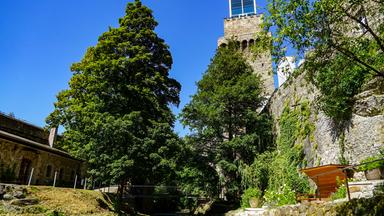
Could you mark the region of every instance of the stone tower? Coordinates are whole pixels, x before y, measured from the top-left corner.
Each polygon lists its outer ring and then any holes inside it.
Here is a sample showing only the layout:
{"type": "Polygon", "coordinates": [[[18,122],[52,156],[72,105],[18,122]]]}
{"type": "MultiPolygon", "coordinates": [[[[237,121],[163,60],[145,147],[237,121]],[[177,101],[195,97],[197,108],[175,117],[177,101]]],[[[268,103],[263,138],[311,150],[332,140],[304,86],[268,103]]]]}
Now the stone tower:
{"type": "Polygon", "coordinates": [[[256,74],[260,75],[263,81],[265,94],[266,97],[270,97],[275,90],[274,83],[273,73],[272,68],[272,58],[270,52],[268,52],[255,59],[250,51],[249,47],[255,44],[255,37],[256,33],[261,31],[260,25],[263,21],[263,16],[256,14],[256,0],[229,0],[230,6],[230,17],[224,20],[224,36],[218,40],[218,46],[222,46],[226,44],[229,39],[233,39],[239,42],[243,53],[246,58],[256,74]]]}

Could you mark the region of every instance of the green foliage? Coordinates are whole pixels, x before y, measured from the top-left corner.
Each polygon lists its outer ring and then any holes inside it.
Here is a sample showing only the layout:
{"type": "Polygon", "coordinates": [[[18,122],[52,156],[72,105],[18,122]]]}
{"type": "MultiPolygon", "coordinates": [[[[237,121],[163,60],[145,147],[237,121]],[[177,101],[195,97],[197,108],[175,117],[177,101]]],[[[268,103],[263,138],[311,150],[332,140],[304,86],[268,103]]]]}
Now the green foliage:
{"type": "Polygon", "coordinates": [[[288,50],[295,51],[296,60],[306,59],[301,71],[307,72],[310,78],[322,93],[318,101],[319,107],[337,123],[350,118],[354,101],[353,96],[359,92],[363,83],[375,76],[384,76],[384,55],[381,55],[384,51],[384,23],[377,18],[382,16],[384,4],[382,1],[358,0],[290,0],[270,0],[267,9],[266,21],[264,27],[266,31],[261,33],[261,38],[270,38],[261,41],[266,49],[272,49],[272,54],[277,64],[286,54],[288,50]],[[272,37],[266,37],[268,31],[273,28],[272,37]]]}
{"type": "Polygon", "coordinates": [[[255,188],[249,188],[247,189],[246,189],[241,197],[241,207],[243,208],[247,208],[251,207],[249,202],[251,198],[253,198],[260,199],[262,194],[260,190],[261,189],[255,188]]]}
{"type": "Polygon", "coordinates": [[[347,189],[345,184],[341,184],[343,185],[340,185],[336,192],[331,195],[331,199],[333,200],[342,199],[346,198],[347,194],[347,189]]]}
{"type": "Polygon", "coordinates": [[[242,186],[245,188],[257,188],[261,191],[264,191],[264,198],[267,204],[273,206],[277,206],[296,203],[296,193],[307,193],[310,189],[308,180],[297,170],[304,165],[305,161],[302,143],[312,135],[315,128],[311,120],[310,104],[306,101],[300,100],[298,97],[292,109],[288,101],[286,104],[282,114],[279,120],[279,135],[277,139],[277,147],[272,151],[268,151],[258,155],[252,165],[244,167],[242,171],[242,186]]]}
{"type": "Polygon", "coordinates": [[[336,208],[336,215],[339,216],[349,216],[360,215],[364,215],[381,216],[384,211],[384,196],[376,196],[372,198],[352,199],[351,201],[344,203],[340,205],[336,208]]]}
{"type": "Polygon", "coordinates": [[[277,141],[276,154],[270,163],[268,186],[265,195],[266,202],[270,203],[272,205],[282,205],[295,203],[295,196],[291,193],[305,193],[310,190],[308,181],[298,170],[299,166],[303,166],[304,160],[303,144],[301,143],[313,132],[314,127],[310,119],[310,104],[306,101],[301,101],[300,106],[296,106],[292,109],[287,102],[279,121],[280,131],[277,141]]]}
{"type": "Polygon", "coordinates": [[[384,196],[384,183],[380,183],[382,184],[377,185],[374,190],[374,195],[377,196],[384,196]]]}
{"type": "Polygon", "coordinates": [[[352,112],[352,108],[354,104],[354,96],[359,92],[361,87],[366,80],[371,78],[371,75],[366,73],[359,65],[353,64],[345,59],[342,55],[338,55],[318,69],[317,74],[314,75],[314,81],[317,87],[321,90],[322,94],[319,98],[318,101],[320,109],[328,116],[333,118],[337,122],[350,119],[352,112]]]}
{"type": "Polygon", "coordinates": [[[182,192],[186,196],[181,198],[181,203],[183,207],[191,209],[197,207],[199,197],[215,197],[217,193],[219,178],[216,171],[214,167],[210,166],[209,162],[210,162],[206,155],[202,155],[196,148],[196,143],[199,141],[191,137],[185,137],[185,144],[184,151],[180,152],[184,160],[180,162],[181,167],[177,173],[177,178],[179,186],[182,192]],[[189,198],[194,197],[196,198],[189,198]]]}
{"type": "Polygon", "coordinates": [[[296,203],[296,195],[295,191],[292,190],[291,187],[285,184],[282,184],[278,190],[267,190],[265,193],[264,198],[266,203],[271,206],[281,206],[285,205],[294,204],[296,203]]]}
{"type": "Polygon", "coordinates": [[[262,83],[259,76],[253,73],[251,66],[247,63],[235,42],[230,41],[226,48],[219,48],[217,52],[203,77],[197,84],[198,88],[197,92],[192,98],[191,102],[185,106],[181,115],[181,120],[184,125],[189,127],[193,133],[190,139],[194,139],[193,148],[199,154],[204,155],[206,160],[202,160],[219,171],[218,175],[220,178],[220,187],[226,191],[226,195],[229,200],[238,200],[242,189],[241,184],[241,171],[244,166],[252,163],[256,154],[265,151],[273,143],[272,138],[271,121],[269,116],[265,114],[260,114],[257,110],[261,108],[264,98],[261,96],[263,91],[262,87],[262,83]]]}
{"type": "Polygon", "coordinates": [[[63,125],[65,129],[62,147],[76,156],[87,160],[89,167],[89,174],[99,181],[111,181],[122,185],[128,182],[135,184],[159,184],[172,181],[176,178],[177,154],[181,151],[180,141],[172,130],[173,123],[175,119],[169,105],[178,105],[179,101],[180,84],[168,76],[172,65],[172,58],[167,45],[154,31],[157,24],[150,9],[142,5],[141,1],[137,0],[132,3],[128,3],[125,16],[119,19],[119,27],[111,28],[100,36],[97,45],[88,49],[83,59],[79,62],[72,65],[73,75],[69,83],[69,89],[63,91],[58,94],[55,109],[47,119],[47,123],[51,126],[63,125]]]}
{"type": "Polygon", "coordinates": [[[365,159],[361,161],[360,160],[360,164],[364,164],[358,167],[359,171],[367,171],[372,170],[378,168],[384,168],[384,156],[383,154],[379,154],[379,155],[372,156],[365,159]],[[374,161],[376,162],[373,162],[374,161]]]}
{"type": "Polygon", "coordinates": [[[257,121],[257,114],[256,110],[260,107],[263,100],[261,96],[262,90],[260,77],[252,73],[252,68],[246,61],[241,53],[238,51],[235,42],[230,42],[227,48],[219,48],[208,69],[201,80],[197,83],[198,87],[198,92],[192,97],[192,101],[184,107],[183,112],[181,116],[183,124],[187,125],[197,133],[216,136],[222,140],[225,139],[232,140],[235,135],[242,135],[248,132],[243,128],[251,129],[253,124],[257,121]]]}
{"type": "Polygon", "coordinates": [[[59,211],[54,211],[50,213],[49,212],[48,216],[65,216],[65,214],[59,211]]]}
{"type": "Polygon", "coordinates": [[[270,170],[274,168],[272,166],[271,168],[271,163],[275,156],[276,156],[276,152],[265,151],[264,153],[257,155],[253,163],[249,166],[245,166],[242,170],[241,177],[242,175],[242,186],[244,189],[247,188],[257,188],[261,191],[265,191],[267,189],[269,180],[270,170]]]}

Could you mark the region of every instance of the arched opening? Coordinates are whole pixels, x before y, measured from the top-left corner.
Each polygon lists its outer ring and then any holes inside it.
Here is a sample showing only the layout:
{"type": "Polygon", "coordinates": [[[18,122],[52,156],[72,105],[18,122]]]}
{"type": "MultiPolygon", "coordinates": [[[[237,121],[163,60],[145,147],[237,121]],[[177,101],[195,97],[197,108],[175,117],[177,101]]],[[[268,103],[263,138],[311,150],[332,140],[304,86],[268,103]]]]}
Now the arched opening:
{"type": "Polygon", "coordinates": [[[74,179],[75,179],[75,172],[76,171],[72,170],[71,175],[71,180],[74,179]]]}
{"type": "Polygon", "coordinates": [[[222,43],[221,45],[220,43],[220,48],[226,48],[227,46],[227,44],[226,43],[222,43]]]}
{"type": "Polygon", "coordinates": [[[62,167],[59,171],[59,180],[63,180],[64,176],[64,170],[62,167]]]}
{"type": "Polygon", "coordinates": [[[51,177],[52,171],[52,166],[50,165],[48,165],[46,169],[46,177],[51,177]]]}
{"type": "Polygon", "coordinates": [[[243,40],[241,44],[241,48],[243,51],[247,48],[248,44],[248,41],[247,40],[243,40]]]}
{"type": "Polygon", "coordinates": [[[252,38],[249,42],[249,47],[253,47],[255,44],[255,40],[253,39],[252,38]]]}

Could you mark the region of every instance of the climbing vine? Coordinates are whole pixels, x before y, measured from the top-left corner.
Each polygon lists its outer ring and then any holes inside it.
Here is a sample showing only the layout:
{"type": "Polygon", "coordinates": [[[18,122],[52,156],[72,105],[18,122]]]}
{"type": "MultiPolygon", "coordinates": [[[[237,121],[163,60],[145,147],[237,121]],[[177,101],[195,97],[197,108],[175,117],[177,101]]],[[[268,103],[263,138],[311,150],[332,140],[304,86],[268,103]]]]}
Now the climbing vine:
{"type": "Polygon", "coordinates": [[[272,160],[269,173],[270,174],[266,194],[267,201],[272,202],[275,196],[275,204],[278,205],[291,204],[295,203],[295,197],[292,196],[293,192],[300,193],[307,193],[310,189],[309,184],[306,178],[297,170],[304,166],[304,141],[311,136],[314,130],[314,126],[310,118],[310,105],[308,101],[297,99],[292,109],[289,104],[289,100],[286,104],[279,121],[279,134],[277,140],[276,155],[274,159],[272,160]]]}

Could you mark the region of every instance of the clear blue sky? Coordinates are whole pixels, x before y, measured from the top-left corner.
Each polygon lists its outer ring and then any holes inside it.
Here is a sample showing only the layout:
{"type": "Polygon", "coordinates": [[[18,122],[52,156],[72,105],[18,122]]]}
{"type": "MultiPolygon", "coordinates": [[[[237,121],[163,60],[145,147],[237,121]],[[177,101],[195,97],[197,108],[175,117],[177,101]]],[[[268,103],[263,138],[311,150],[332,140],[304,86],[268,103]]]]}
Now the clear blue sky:
{"type": "MultiPolygon", "coordinates": [[[[44,126],[46,117],[53,109],[53,104],[56,100],[55,96],[59,91],[67,88],[67,84],[71,76],[69,68],[72,63],[81,60],[87,48],[96,44],[98,36],[108,30],[108,26],[117,26],[119,17],[124,15],[127,0],[67,0],[63,1],[47,0],[2,0],[0,10],[0,73],[1,77],[0,92],[0,111],[7,113],[13,112],[17,118],[23,119],[38,126],[44,126]]],[[[151,8],[159,25],[156,31],[167,43],[170,47],[174,61],[171,76],[175,78],[182,84],[181,103],[179,108],[173,108],[176,114],[190,99],[190,95],[194,94],[196,90],[195,83],[199,80],[206,69],[215,51],[218,38],[223,35],[223,19],[228,16],[228,0],[143,0],[143,3],[151,8]]],[[[177,122],[175,131],[182,135],[187,132],[177,122]]],[[[261,7],[265,7],[265,0],[260,0],[256,3],[261,7]]]]}

